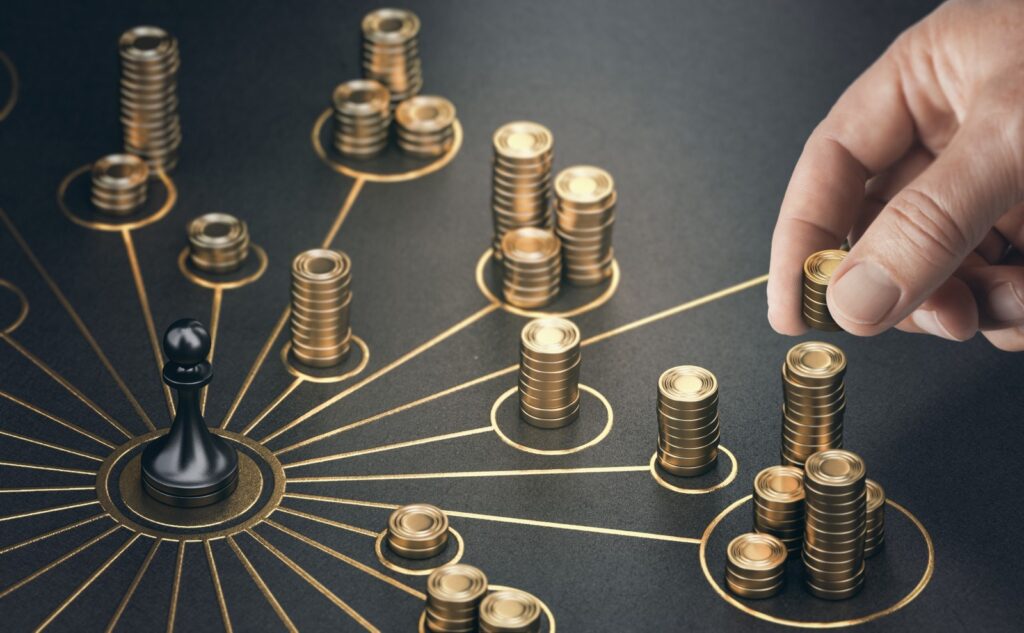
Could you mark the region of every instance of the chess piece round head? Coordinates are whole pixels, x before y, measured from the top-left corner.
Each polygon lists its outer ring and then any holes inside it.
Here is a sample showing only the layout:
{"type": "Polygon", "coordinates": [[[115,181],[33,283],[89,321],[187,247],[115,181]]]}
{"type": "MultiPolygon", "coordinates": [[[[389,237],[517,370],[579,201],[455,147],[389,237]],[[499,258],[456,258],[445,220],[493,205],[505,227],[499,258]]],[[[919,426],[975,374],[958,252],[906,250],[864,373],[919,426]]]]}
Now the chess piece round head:
{"type": "Polygon", "coordinates": [[[165,333],[163,343],[164,351],[171,362],[182,365],[195,365],[205,360],[209,353],[211,345],[210,336],[205,326],[196,319],[184,318],[172,323],[165,333]]]}

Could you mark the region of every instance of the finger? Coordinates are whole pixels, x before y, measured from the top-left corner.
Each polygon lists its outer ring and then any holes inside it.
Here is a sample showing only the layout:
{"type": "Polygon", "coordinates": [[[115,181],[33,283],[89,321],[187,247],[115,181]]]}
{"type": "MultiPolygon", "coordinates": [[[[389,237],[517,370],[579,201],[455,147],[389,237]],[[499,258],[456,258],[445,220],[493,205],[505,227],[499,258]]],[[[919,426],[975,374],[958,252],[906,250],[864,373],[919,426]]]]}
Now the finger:
{"type": "Polygon", "coordinates": [[[976,298],[980,312],[980,322],[982,330],[997,330],[1024,325],[1024,267],[1008,265],[997,265],[966,268],[957,274],[969,285],[976,298]]]}
{"type": "Polygon", "coordinates": [[[1024,204],[1019,204],[1011,209],[996,221],[995,227],[1006,240],[1013,246],[1019,250],[1024,250],[1024,204]]]}
{"type": "Polygon", "coordinates": [[[851,229],[849,237],[852,245],[861,238],[869,225],[873,222],[889,200],[927,169],[934,160],[934,155],[927,149],[920,145],[915,145],[889,169],[871,179],[867,184],[864,201],[851,229]]]}
{"type": "Polygon", "coordinates": [[[943,284],[911,314],[895,326],[902,331],[928,334],[955,341],[964,341],[973,337],[978,330],[979,316],[975,298],[968,284],[957,277],[951,277],[943,284]]]}
{"type": "Polygon", "coordinates": [[[982,333],[995,347],[1002,350],[1013,352],[1024,351],[1024,327],[1016,327],[999,330],[991,330],[982,333]]]}

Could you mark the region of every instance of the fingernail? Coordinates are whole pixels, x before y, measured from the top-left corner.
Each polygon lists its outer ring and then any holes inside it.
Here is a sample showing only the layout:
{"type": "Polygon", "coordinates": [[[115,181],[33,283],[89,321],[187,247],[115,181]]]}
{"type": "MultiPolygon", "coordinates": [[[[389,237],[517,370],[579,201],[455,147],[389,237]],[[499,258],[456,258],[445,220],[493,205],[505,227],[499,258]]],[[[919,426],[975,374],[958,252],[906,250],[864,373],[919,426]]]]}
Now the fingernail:
{"type": "Polygon", "coordinates": [[[900,298],[901,292],[885,270],[870,262],[864,262],[855,265],[829,287],[830,305],[842,316],[855,323],[863,325],[874,325],[879,323],[893,310],[900,298]]]}
{"type": "Polygon", "coordinates": [[[956,341],[960,340],[955,337],[944,327],[939,319],[936,311],[917,309],[911,315],[911,320],[913,324],[928,333],[943,338],[956,341]]]}
{"type": "Polygon", "coordinates": [[[993,288],[987,297],[987,310],[990,316],[997,321],[1010,323],[1024,320],[1024,301],[1015,286],[1009,282],[1004,282],[993,288]]]}

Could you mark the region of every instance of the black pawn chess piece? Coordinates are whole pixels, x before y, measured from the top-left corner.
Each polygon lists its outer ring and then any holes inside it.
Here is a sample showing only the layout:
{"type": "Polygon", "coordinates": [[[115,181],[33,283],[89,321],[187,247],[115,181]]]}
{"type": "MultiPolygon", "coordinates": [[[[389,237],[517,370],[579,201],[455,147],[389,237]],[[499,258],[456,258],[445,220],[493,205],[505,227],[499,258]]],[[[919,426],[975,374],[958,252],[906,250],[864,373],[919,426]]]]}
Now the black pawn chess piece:
{"type": "Polygon", "coordinates": [[[200,410],[200,390],[212,380],[212,367],[206,359],[210,350],[210,337],[204,325],[195,319],[182,319],[173,323],[165,333],[163,343],[165,353],[170,360],[163,367],[163,381],[178,392],[176,415],[168,433],[150,442],[141,455],[142,487],[152,497],[166,504],[181,507],[200,507],[210,505],[231,496],[238,483],[238,459],[236,451],[228,442],[210,432],[200,410]]]}

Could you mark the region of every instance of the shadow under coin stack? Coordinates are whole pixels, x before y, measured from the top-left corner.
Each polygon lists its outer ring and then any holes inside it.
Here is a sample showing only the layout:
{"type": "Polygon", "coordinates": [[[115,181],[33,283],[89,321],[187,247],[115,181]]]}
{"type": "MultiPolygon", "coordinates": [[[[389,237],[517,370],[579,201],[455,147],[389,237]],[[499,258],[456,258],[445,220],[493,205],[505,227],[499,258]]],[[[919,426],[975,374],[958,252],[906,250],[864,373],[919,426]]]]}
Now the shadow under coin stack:
{"type": "Polygon", "coordinates": [[[574,166],[559,172],[554,182],[556,221],[556,231],[562,242],[564,265],[567,281],[578,286],[590,286],[599,284],[610,277],[613,259],[612,235],[617,197],[612,176],[603,169],[590,166],[574,166]]]}
{"type": "Polygon", "coordinates": [[[443,566],[433,571],[427,579],[426,620],[427,630],[436,633],[472,633],[477,631],[478,608],[487,591],[488,579],[482,571],[475,567],[464,564],[454,564],[443,566]]]}
{"type": "Polygon", "coordinates": [[[562,268],[560,243],[556,235],[548,229],[527,227],[513,230],[505,234],[501,244],[503,275],[503,292],[505,300],[511,305],[523,308],[535,308],[544,306],[552,302],[558,294],[560,288],[562,268]]]}
{"type": "Polygon", "coordinates": [[[455,107],[449,100],[439,96],[420,95],[401,102],[395,111],[395,115],[398,143],[401,149],[408,154],[421,158],[428,158],[441,156],[450,149],[454,140],[454,124],[456,113],[455,107]]]}
{"type": "Polygon", "coordinates": [[[334,124],[333,144],[336,150],[343,155],[358,158],[369,158],[379,154],[386,148],[392,118],[389,93],[382,84],[374,80],[357,80],[346,81],[337,86],[332,95],[333,116],[334,124]]]}
{"type": "Polygon", "coordinates": [[[111,154],[101,158],[93,164],[91,172],[91,200],[94,206],[102,212],[109,215],[124,216],[130,215],[144,203],[147,195],[149,168],[139,157],[132,154],[111,154]]]}
{"type": "Polygon", "coordinates": [[[524,421],[536,427],[551,429],[565,427],[578,419],[580,405],[579,378],[581,361],[580,332],[576,325],[567,320],[558,318],[543,318],[531,321],[524,326],[521,335],[519,382],[520,417],[524,421]]]}
{"type": "Polygon", "coordinates": [[[422,87],[423,82],[418,40],[420,20],[413,12],[402,9],[383,8],[367,13],[361,24],[363,41],[362,54],[363,78],[377,80],[389,90],[392,106],[418,94],[422,87]]]}
{"type": "Polygon", "coordinates": [[[496,257],[501,257],[501,240],[508,231],[525,227],[551,228],[553,219],[551,205],[551,174],[553,159],[553,134],[545,127],[534,122],[516,121],[501,126],[492,137],[494,156],[492,167],[492,211],[494,230],[493,250],[496,257]]]}
{"type": "Polygon", "coordinates": [[[351,329],[349,323],[351,299],[351,264],[347,255],[338,251],[323,249],[312,249],[299,254],[292,263],[291,314],[290,318],[292,350],[294,357],[307,366],[321,368],[334,366],[342,362],[350,352],[351,342],[351,329]]]}
{"type": "Polygon", "coordinates": [[[866,485],[867,496],[866,507],[866,530],[864,556],[869,558],[875,555],[884,546],[884,516],[886,497],[883,487],[873,480],[867,478],[866,485]]]}
{"type": "Polygon", "coordinates": [[[785,544],[779,539],[769,534],[757,533],[746,533],[738,536],[729,543],[727,551],[726,584],[732,593],[748,599],[759,599],[771,597],[781,591],[785,578],[785,565],[788,555],[785,544]]]}
{"type": "Polygon", "coordinates": [[[846,369],[846,355],[836,346],[822,342],[809,341],[800,343],[789,349],[782,370],[782,381],[783,387],[782,464],[801,467],[810,455],[820,450],[843,447],[843,423],[846,403],[844,377],[846,369]]]}
{"type": "Polygon", "coordinates": [[[718,383],[714,375],[708,370],[694,366],[678,366],[666,370],[660,377],[658,383],[658,422],[659,432],[657,456],[658,464],[669,473],[682,477],[697,476],[707,472],[713,468],[717,460],[720,435],[720,424],[718,412],[718,383]]]}
{"type": "Polygon", "coordinates": [[[235,271],[243,265],[249,254],[250,238],[246,223],[231,215],[222,213],[209,213],[193,219],[188,225],[189,253],[190,262],[198,269],[208,273],[221,274],[235,271]]]}
{"type": "Polygon", "coordinates": [[[148,26],[138,26],[127,31],[120,37],[119,48],[121,63],[121,121],[123,126],[125,150],[146,160],[151,168],[170,171],[177,165],[181,134],[178,111],[177,78],[180,62],[177,40],[161,28],[148,26]]]}
{"type": "Polygon", "coordinates": [[[537,599],[529,594],[515,589],[504,589],[491,592],[481,601],[479,609],[479,633],[535,633],[539,631],[542,609],[537,599]]]}
{"type": "Polygon", "coordinates": [[[786,547],[791,556],[801,550],[804,527],[804,503],[803,472],[798,468],[787,466],[772,466],[759,472],[754,481],[753,491],[754,509],[754,526],[756,532],[770,534],[778,538],[786,547]]]}
{"type": "Polygon", "coordinates": [[[400,507],[392,512],[388,520],[387,541],[389,548],[401,557],[414,560],[430,558],[442,552],[447,546],[449,534],[449,519],[442,510],[432,505],[424,504],[411,504],[400,507]]]}
{"type": "Polygon", "coordinates": [[[805,260],[803,271],[803,284],[802,315],[804,323],[810,328],[822,331],[838,331],[842,329],[833,319],[828,309],[826,298],[827,287],[834,272],[847,254],[845,250],[833,249],[815,252],[805,260]]]}
{"type": "Polygon", "coordinates": [[[819,598],[837,600],[852,597],[863,587],[865,573],[864,552],[866,525],[866,468],[862,459],[852,452],[835,449],[817,452],[807,460],[805,467],[805,533],[802,553],[805,581],[810,592],[819,598]]]}

